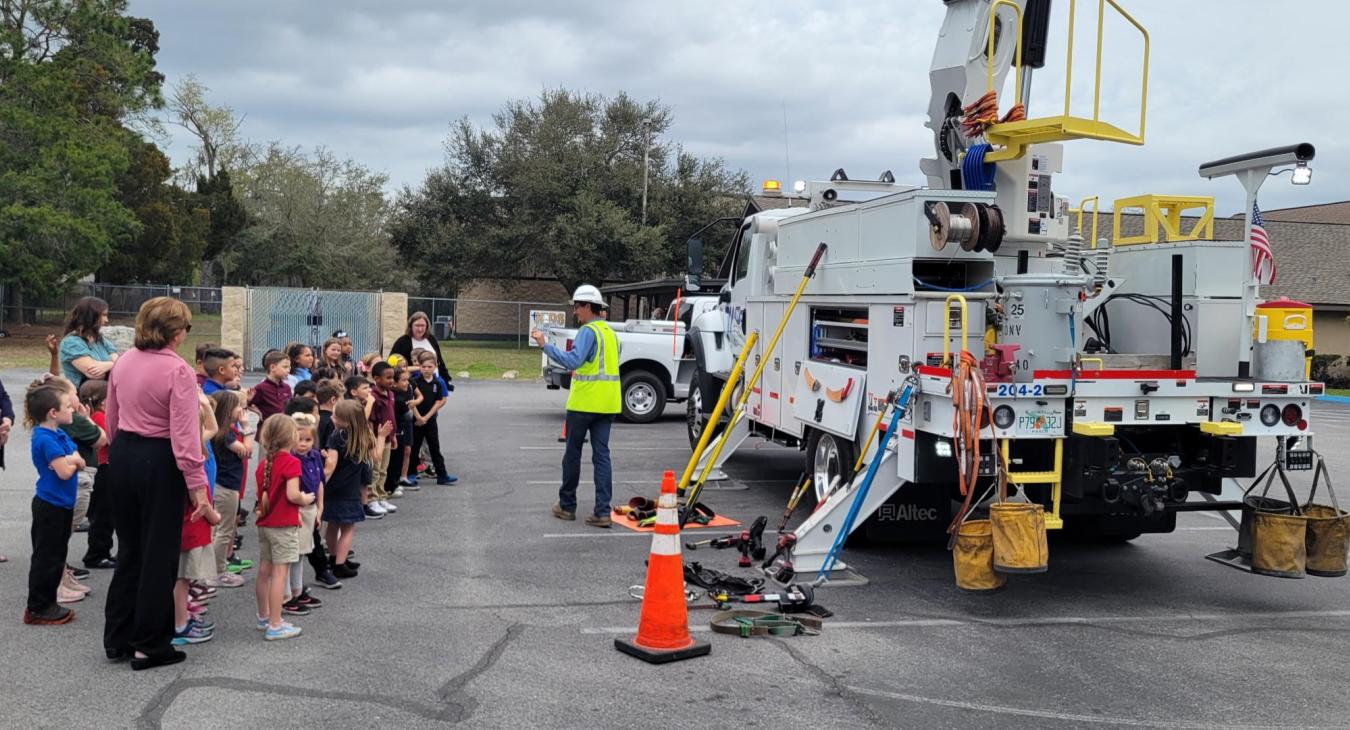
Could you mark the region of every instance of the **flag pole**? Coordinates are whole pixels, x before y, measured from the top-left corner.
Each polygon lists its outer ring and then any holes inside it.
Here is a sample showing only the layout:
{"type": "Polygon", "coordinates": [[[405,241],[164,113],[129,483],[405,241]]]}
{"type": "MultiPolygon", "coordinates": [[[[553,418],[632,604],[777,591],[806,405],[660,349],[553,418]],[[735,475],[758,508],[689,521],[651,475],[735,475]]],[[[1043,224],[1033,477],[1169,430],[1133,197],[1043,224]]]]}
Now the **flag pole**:
{"type": "Polygon", "coordinates": [[[1260,167],[1241,171],[1235,174],[1246,192],[1243,239],[1248,254],[1247,265],[1243,267],[1243,287],[1242,308],[1244,319],[1238,365],[1238,377],[1244,378],[1251,377],[1251,367],[1253,328],[1256,300],[1259,295],[1259,280],[1255,274],[1255,268],[1251,263],[1251,237],[1253,221],[1253,214],[1259,189],[1269,174],[1270,167],[1260,167]]]}

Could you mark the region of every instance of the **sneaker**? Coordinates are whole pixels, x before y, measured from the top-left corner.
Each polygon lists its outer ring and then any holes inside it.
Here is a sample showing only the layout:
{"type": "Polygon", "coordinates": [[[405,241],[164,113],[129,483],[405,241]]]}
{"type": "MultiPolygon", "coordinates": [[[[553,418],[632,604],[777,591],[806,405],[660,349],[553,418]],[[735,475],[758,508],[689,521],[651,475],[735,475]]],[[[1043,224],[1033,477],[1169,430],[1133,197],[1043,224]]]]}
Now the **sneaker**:
{"type": "Polygon", "coordinates": [[[588,515],[583,521],[588,525],[600,528],[610,528],[612,525],[612,521],[608,514],[603,515],[588,515]]]}
{"type": "Polygon", "coordinates": [[[265,626],[264,640],[269,641],[274,641],[294,638],[298,636],[302,633],[302,628],[284,623],[280,626],[275,628],[270,626],[265,626]]]}
{"type": "Polygon", "coordinates": [[[189,626],[195,626],[208,631],[213,631],[215,627],[214,622],[203,616],[189,616],[189,626]]]}
{"type": "MultiPolygon", "coordinates": [[[[269,627],[269,623],[267,617],[257,617],[257,630],[262,631],[266,631],[269,627]]],[[[288,627],[293,625],[283,619],[282,622],[282,626],[288,627]]]]}
{"type": "Polygon", "coordinates": [[[191,616],[196,617],[202,616],[208,611],[204,604],[194,602],[189,599],[187,603],[187,610],[191,616]]]}
{"type": "Polygon", "coordinates": [[[367,504],[368,513],[372,511],[382,516],[388,513],[388,511],[385,507],[386,503],[381,500],[370,499],[367,504]]]}
{"type": "Polygon", "coordinates": [[[116,559],[109,557],[94,560],[94,561],[85,560],[83,565],[87,568],[104,570],[105,569],[114,569],[116,566],[116,559]]]}
{"type": "Polygon", "coordinates": [[[398,483],[400,486],[412,488],[419,488],[418,482],[414,478],[405,476],[400,479],[398,483]]]}
{"type": "Polygon", "coordinates": [[[292,615],[297,615],[301,616],[310,614],[310,608],[300,604],[297,599],[292,599],[282,604],[282,610],[283,614],[292,615]]]}
{"type": "Polygon", "coordinates": [[[231,555],[227,562],[227,566],[237,566],[241,570],[246,570],[254,567],[254,561],[247,559],[241,558],[236,555],[231,555]]]}
{"type": "Polygon", "coordinates": [[[420,491],[421,487],[417,482],[413,481],[407,482],[400,482],[401,486],[400,488],[405,489],[408,491],[420,491]]]}
{"type": "Polygon", "coordinates": [[[209,587],[227,587],[231,588],[243,586],[245,581],[240,575],[227,572],[221,574],[214,578],[206,579],[205,584],[209,587]]]}
{"type": "Polygon", "coordinates": [[[193,583],[189,590],[190,597],[194,598],[197,602],[204,603],[213,599],[217,593],[217,589],[203,584],[193,583]]]}
{"type": "Polygon", "coordinates": [[[563,509],[559,503],[555,503],[551,508],[552,515],[561,520],[568,521],[575,521],[575,512],[570,512],[563,509]]]}
{"type": "Polygon", "coordinates": [[[242,534],[236,534],[233,541],[233,551],[237,553],[242,547],[242,534]]]}
{"type": "Polygon", "coordinates": [[[404,491],[402,486],[396,486],[394,490],[390,494],[390,498],[400,498],[404,496],[404,491]]]}
{"type": "Polygon", "coordinates": [[[77,592],[86,594],[91,592],[92,588],[77,581],[68,570],[63,575],[59,585],[69,591],[77,592]]]}
{"type": "Polygon", "coordinates": [[[341,581],[336,577],[331,569],[320,574],[316,577],[316,581],[320,587],[331,590],[341,589],[342,585],[341,581]]]}
{"type": "Polygon", "coordinates": [[[87,569],[66,565],[75,579],[82,580],[86,578],[90,575],[90,571],[87,569]]]}
{"type": "Polygon", "coordinates": [[[322,600],[311,595],[307,588],[293,601],[301,606],[311,609],[321,608],[323,604],[322,600]]]}
{"type": "Polygon", "coordinates": [[[347,579],[357,577],[358,573],[358,570],[349,566],[345,563],[334,564],[332,571],[333,575],[338,578],[347,579]]]}
{"type": "Polygon", "coordinates": [[[398,511],[398,507],[389,502],[385,500],[380,500],[379,503],[381,508],[382,508],[388,513],[394,513],[398,511]]]}
{"type": "Polygon", "coordinates": [[[57,592],[57,602],[60,604],[71,604],[83,600],[87,594],[82,592],[69,589],[64,586],[59,586],[57,592]]]}
{"type": "Polygon", "coordinates": [[[23,623],[30,625],[56,625],[68,623],[75,618],[75,610],[55,605],[41,612],[35,612],[25,609],[23,616],[23,623]]]}
{"type": "Polygon", "coordinates": [[[213,632],[195,625],[190,622],[182,631],[175,631],[171,644],[174,646],[179,646],[202,643],[209,641],[213,638],[213,632]]]}
{"type": "Polygon", "coordinates": [[[367,520],[375,520],[382,519],[386,513],[382,510],[378,511],[368,503],[363,509],[367,520]]]}

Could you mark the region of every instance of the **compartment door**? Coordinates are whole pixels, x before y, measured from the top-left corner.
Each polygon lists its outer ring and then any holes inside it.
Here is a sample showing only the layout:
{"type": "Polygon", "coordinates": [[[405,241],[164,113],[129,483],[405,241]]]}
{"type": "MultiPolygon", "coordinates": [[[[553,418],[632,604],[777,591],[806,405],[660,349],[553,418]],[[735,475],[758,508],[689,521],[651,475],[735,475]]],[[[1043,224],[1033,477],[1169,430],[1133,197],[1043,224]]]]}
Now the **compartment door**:
{"type": "Polygon", "coordinates": [[[863,370],[808,360],[802,363],[802,372],[798,377],[795,392],[794,415],[805,425],[812,426],[850,440],[854,439],[860,415],[860,410],[866,398],[866,374],[863,370]]]}

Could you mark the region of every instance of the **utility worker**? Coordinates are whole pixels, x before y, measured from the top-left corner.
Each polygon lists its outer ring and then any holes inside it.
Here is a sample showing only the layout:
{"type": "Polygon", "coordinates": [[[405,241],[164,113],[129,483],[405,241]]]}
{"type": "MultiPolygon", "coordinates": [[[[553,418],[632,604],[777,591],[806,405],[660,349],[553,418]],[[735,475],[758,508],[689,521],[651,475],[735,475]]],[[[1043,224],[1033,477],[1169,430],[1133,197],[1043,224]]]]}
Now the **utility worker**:
{"type": "Polygon", "coordinates": [[[573,373],[566,408],[567,439],[562,465],[562,480],[558,502],[552,506],[552,515],[563,520],[575,520],[583,443],[590,434],[596,498],[593,514],[585,518],[586,524],[602,528],[611,528],[612,469],[608,441],[615,416],[621,412],[621,389],[619,369],[619,345],[615,334],[605,320],[606,305],[597,287],[583,284],[576,289],[572,298],[573,313],[580,326],[569,352],[544,343],[544,335],[536,329],[529,334],[551,360],[573,373]]]}

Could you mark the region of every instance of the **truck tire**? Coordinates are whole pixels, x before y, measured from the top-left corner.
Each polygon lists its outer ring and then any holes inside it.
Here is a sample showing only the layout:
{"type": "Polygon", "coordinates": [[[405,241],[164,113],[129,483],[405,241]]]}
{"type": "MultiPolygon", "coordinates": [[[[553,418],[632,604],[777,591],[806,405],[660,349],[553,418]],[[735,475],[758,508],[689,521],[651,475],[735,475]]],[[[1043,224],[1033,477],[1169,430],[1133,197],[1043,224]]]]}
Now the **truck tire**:
{"type": "Polygon", "coordinates": [[[656,420],[663,413],[666,403],[666,390],[659,378],[645,370],[633,370],[623,375],[621,387],[623,420],[632,423],[649,423],[656,420]]]}
{"type": "Polygon", "coordinates": [[[708,415],[704,412],[705,408],[712,409],[721,393],[715,389],[715,380],[705,375],[701,368],[696,368],[691,378],[689,392],[686,402],[686,424],[691,450],[696,448],[704,426],[708,420],[708,415]]]}
{"type": "Polygon", "coordinates": [[[818,429],[811,429],[806,444],[806,470],[812,481],[811,491],[817,505],[822,501],[827,493],[831,482],[836,477],[844,484],[854,477],[854,464],[856,460],[855,447],[853,443],[835,435],[818,429]]]}

